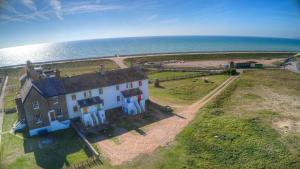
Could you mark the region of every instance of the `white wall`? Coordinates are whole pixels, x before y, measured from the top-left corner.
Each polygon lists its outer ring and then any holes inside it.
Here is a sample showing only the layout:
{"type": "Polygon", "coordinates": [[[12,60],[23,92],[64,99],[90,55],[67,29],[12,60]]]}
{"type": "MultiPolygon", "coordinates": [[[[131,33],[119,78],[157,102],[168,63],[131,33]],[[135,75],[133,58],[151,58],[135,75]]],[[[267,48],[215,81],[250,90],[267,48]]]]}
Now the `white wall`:
{"type": "MultiPolygon", "coordinates": [[[[121,91],[127,90],[131,87],[129,81],[128,86],[128,88],[126,88],[126,83],[120,84],[119,85],[119,90],[116,90],[116,85],[101,88],[103,89],[103,94],[99,95],[99,88],[90,90],[92,91],[92,97],[99,96],[100,96],[100,98],[104,100],[104,110],[120,107],[122,104],[122,96],[121,91]],[[117,96],[120,96],[120,100],[118,103],[117,100],[117,96]]],[[[84,99],[84,91],[79,91],[81,92],[71,93],[66,95],[67,108],[69,115],[70,118],[80,117],[80,111],[78,106],[78,112],[74,112],[73,110],[73,106],[78,103],[76,102],[79,100],[84,99]],[[78,100],[74,102],[72,99],[72,94],[76,94],[76,98],[78,100]]],[[[142,91],[143,93],[142,98],[147,100],[149,98],[148,91],[148,80],[142,80],[142,85],[140,88],[139,85],[139,81],[134,81],[133,84],[133,88],[137,88],[138,86],[142,91]]],[[[88,93],[89,90],[85,91],[88,93]]]]}

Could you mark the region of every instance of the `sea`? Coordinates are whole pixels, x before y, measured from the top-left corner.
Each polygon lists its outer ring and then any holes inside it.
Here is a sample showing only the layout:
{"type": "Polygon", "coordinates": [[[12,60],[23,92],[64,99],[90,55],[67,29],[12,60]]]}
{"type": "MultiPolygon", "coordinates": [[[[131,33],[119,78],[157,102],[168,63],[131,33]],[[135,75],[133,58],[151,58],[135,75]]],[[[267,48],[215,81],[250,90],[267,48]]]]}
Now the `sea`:
{"type": "Polygon", "coordinates": [[[10,66],[24,64],[27,60],[31,60],[33,62],[46,62],[66,60],[91,58],[98,57],[106,57],[118,55],[133,55],[159,53],[194,52],[212,52],[245,51],[296,51],[300,52],[300,39],[271,38],[257,37],[244,37],[222,36],[157,36],[153,37],[139,37],[121,38],[99,39],[75,41],[55,43],[20,46],[0,49],[0,67],[10,66]]]}

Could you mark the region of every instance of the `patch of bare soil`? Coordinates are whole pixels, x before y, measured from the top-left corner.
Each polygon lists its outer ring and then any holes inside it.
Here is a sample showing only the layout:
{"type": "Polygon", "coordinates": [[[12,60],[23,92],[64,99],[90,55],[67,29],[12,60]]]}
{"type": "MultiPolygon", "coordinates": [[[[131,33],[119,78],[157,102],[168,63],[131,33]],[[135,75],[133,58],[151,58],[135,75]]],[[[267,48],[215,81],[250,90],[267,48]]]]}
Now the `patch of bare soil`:
{"type": "Polygon", "coordinates": [[[273,120],[272,124],[274,128],[278,130],[282,133],[285,134],[285,133],[294,132],[299,132],[300,134],[300,120],[289,119],[281,118],[282,119],[277,119],[273,120]]]}
{"type": "Polygon", "coordinates": [[[279,116],[272,120],[272,126],[277,130],[282,133],[291,132],[300,132],[300,96],[296,95],[291,95],[281,94],[269,88],[265,87],[260,87],[256,88],[252,88],[251,90],[246,90],[238,92],[240,96],[236,96],[235,100],[239,100],[240,103],[239,106],[232,106],[232,110],[236,115],[240,115],[244,112],[253,112],[263,110],[268,110],[274,112],[279,113],[279,116]],[[252,96],[248,99],[247,96],[252,96]]]}

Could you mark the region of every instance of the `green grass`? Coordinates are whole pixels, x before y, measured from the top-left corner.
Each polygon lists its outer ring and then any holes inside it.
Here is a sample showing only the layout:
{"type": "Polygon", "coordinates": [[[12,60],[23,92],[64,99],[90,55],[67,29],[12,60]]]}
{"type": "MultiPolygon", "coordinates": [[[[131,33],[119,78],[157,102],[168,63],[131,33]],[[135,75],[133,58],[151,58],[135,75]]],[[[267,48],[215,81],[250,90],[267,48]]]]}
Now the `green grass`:
{"type": "Polygon", "coordinates": [[[203,77],[208,79],[209,83],[204,82],[203,78],[201,77],[174,81],[162,82],[160,84],[161,88],[155,88],[152,83],[149,88],[150,96],[153,96],[161,100],[169,101],[169,102],[177,104],[189,104],[195,101],[200,99],[211,91],[227,79],[229,77],[226,75],[212,75],[214,76],[209,76],[203,77]]]}
{"type": "Polygon", "coordinates": [[[102,59],[103,60],[84,61],[80,61],[63,63],[59,63],[51,65],[48,65],[48,67],[53,68],[57,68],[61,71],[61,75],[64,76],[72,76],[87,73],[95,72],[99,70],[99,65],[104,65],[105,70],[110,70],[118,68],[118,65],[114,62],[110,60],[102,59]]]}
{"type": "Polygon", "coordinates": [[[2,130],[3,132],[7,131],[11,131],[10,130],[15,122],[17,121],[17,113],[15,112],[13,113],[5,114],[4,117],[3,121],[2,130]]]}
{"type": "Polygon", "coordinates": [[[199,74],[199,72],[169,72],[165,71],[167,72],[162,72],[152,73],[148,75],[148,78],[151,80],[158,79],[171,78],[177,76],[189,75],[194,74],[199,74]]]}
{"type": "Polygon", "coordinates": [[[300,137],[298,132],[290,132],[283,134],[277,131],[272,125],[272,119],[285,118],[295,118],[283,112],[274,111],[275,107],[269,107],[269,109],[261,109],[260,106],[256,107],[244,107],[250,104],[256,104],[261,102],[262,106],[270,101],[264,98],[265,96],[260,89],[268,90],[277,92],[287,97],[299,96],[300,92],[300,75],[282,70],[262,70],[260,71],[247,71],[236,81],[220,95],[212,101],[204,108],[200,110],[193,122],[186,127],[176,138],[174,143],[164,148],[160,148],[151,154],[141,156],[133,161],[120,166],[120,168],[143,168],[147,169],[162,168],[170,169],[177,168],[233,168],[274,168],[278,169],[285,168],[300,168],[300,137]]]}
{"type": "Polygon", "coordinates": [[[158,56],[138,57],[130,58],[126,58],[124,63],[128,65],[132,62],[133,63],[138,63],[153,62],[171,60],[181,60],[188,61],[205,60],[209,60],[228,59],[238,59],[236,58],[245,59],[260,59],[279,58],[285,58],[295,54],[296,53],[232,53],[228,54],[194,54],[188,55],[184,54],[180,55],[176,55],[158,56]]]}
{"type": "Polygon", "coordinates": [[[51,145],[46,146],[42,148],[38,147],[42,138],[38,137],[25,137],[24,140],[10,134],[5,134],[2,139],[3,145],[1,151],[2,163],[1,167],[14,168],[35,168],[39,167],[44,168],[59,168],[83,161],[87,159],[89,155],[88,154],[84,144],[82,141],[72,129],[68,129],[66,130],[58,131],[50,134],[50,138],[54,138],[55,142],[51,145]]]}

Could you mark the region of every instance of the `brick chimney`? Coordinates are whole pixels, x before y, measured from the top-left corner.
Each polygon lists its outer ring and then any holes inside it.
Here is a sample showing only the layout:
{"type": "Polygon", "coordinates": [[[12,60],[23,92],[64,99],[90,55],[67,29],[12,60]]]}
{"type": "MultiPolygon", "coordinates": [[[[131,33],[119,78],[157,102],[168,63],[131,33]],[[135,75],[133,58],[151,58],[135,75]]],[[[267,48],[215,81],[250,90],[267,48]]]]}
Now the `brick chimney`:
{"type": "Polygon", "coordinates": [[[60,77],[60,73],[59,69],[56,69],[55,72],[55,76],[56,78],[60,78],[61,76],[60,77]]]}
{"type": "Polygon", "coordinates": [[[100,65],[99,66],[99,71],[101,75],[105,75],[104,65],[102,64],[100,65]]]}

